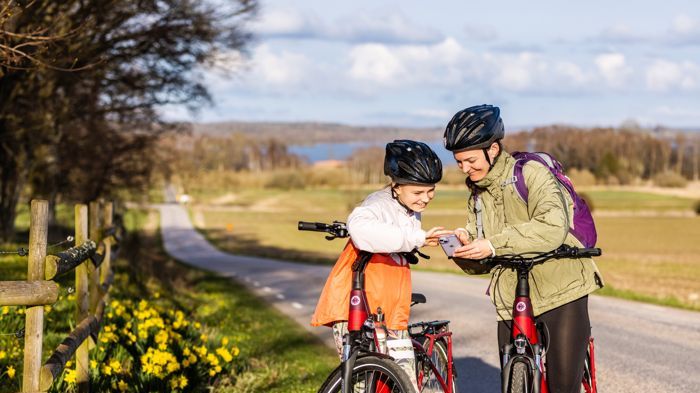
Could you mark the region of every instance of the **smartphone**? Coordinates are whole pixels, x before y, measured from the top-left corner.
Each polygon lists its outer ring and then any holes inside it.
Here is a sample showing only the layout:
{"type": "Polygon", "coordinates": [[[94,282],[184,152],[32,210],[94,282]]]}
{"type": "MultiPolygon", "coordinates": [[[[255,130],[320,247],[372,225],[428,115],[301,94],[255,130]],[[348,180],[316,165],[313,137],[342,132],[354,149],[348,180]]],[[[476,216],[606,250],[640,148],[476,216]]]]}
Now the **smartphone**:
{"type": "Polygon", "coordinates": [[[443,236],[438,239],[440,244],[446,255],[450,258],[453,256],[455,250],[463,245],[456,235],[452,234],[450,235],[443,236]]]}

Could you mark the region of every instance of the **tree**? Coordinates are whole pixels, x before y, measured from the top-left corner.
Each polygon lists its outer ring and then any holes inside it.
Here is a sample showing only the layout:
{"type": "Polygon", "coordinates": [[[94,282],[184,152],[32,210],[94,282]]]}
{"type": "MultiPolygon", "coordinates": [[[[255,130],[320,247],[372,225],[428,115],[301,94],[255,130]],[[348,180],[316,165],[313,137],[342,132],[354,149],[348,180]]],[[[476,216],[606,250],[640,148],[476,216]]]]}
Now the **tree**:
{"type": "Polygon", "coordinates": [[[14,213],[21,192],[29,181],[32,194],[55,198],[60,195],[83,201],[110,193],[115,187],[126,186],[136,187],[147,184],[152,166],[148,161],[156,159],[152,153],[157,137],[181,128],[161,120],[157,108],[170,104],[182,104],[194,109],[209,101],[209,96],[202,81],[201,66],[211,66],[219,56],[228,52],[242,52],[251,36],[242,29],[242,22],[254,14],[257,4],[255,0],[238,0],[226,2],[181,0],[69,0],[58,2],[50,0],[35,0],[27,4],[11,1],[0,18],[0,149],[0,237],[7,239],[13,231],[14,213]]]}

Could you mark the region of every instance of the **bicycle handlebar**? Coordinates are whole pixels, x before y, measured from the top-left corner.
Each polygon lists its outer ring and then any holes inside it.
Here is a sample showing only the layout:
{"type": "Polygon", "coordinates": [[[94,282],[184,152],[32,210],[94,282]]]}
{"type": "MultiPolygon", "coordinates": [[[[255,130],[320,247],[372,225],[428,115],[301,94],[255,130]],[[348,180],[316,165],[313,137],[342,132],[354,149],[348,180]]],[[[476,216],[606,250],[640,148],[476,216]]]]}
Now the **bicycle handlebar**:
{"type": "Polygon", "coordinates": [[[331,240],[338,238],[345,238],[349,236],[349,234],[345,223],[337,221],[333,221],[333,223],[329,224],[317,222],[312,222],[298,221],[298,230],[306,231],[310,231],[325,232],[331,234],[325,238],[331,240]]]}
{"type": "Polygon", "coordinates": [[[602,255],[602,250],[599,248],[581,248],[565,245],[563,245],[558,248],[549,252],[535,253],[513,254],[492,257],[482,260],[480,264],[487,264],[500,265],[506,267],[531,267],[536,264],[544,262],[551,259],[574,258],[596,257],[602,255]],[[527,255],[533,255],[528,258],[527,255]]]}

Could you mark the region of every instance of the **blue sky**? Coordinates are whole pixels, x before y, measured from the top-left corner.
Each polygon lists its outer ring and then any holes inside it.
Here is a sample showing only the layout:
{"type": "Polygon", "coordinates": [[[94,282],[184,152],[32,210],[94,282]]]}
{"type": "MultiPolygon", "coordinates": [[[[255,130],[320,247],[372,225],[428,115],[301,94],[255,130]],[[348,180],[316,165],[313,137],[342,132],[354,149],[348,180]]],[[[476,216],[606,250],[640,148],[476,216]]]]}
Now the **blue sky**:
{"type": "Polygon", "coordinates": [[[471,105],[489,103],[500,106],[507,129],[557,123],[587,126],[615,126],[632,119],[645,126],[700,127],[700,2],[670,0],[662,1],[632,0],[571,2],[563,1],[369,1],[261,0],[260,13],[248,27],[256,36],[247,57],[236,53],[223,54],[217,66],[203,71],[216,105],[193,115],[178,107],[164,108],[167,117],[205,122],[231,120],[258,121],[315,121],[365,125],[444,126],[454,112],[471,105]]]}

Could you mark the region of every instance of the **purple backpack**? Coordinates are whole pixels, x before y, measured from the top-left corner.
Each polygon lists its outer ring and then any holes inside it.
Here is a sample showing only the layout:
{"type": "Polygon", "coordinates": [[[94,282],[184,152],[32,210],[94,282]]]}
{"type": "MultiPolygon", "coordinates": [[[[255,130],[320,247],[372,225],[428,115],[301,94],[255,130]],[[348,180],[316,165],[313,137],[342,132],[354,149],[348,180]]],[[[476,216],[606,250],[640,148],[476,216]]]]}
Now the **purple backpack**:
{"type": "Polygon", "coordinates": [[[547,153],[541,152],[515,152],[511,154],[516,161],[513,172],[515,189],[520,198],[527,204],[529,192],[524,178],[522,174],[524,165],[530,161],[536,161],[544,165],[556,178],[561,185],[567,190],[573,201],[574,206],[573,227],[570,227],[570,231],[574,237],[582,243],[585,248],[595,247],[597,239],[597,234],[594,222],[590,211],[586,203],[575,191],[572,182],[564,173],[561,163],[547,153]]]}

